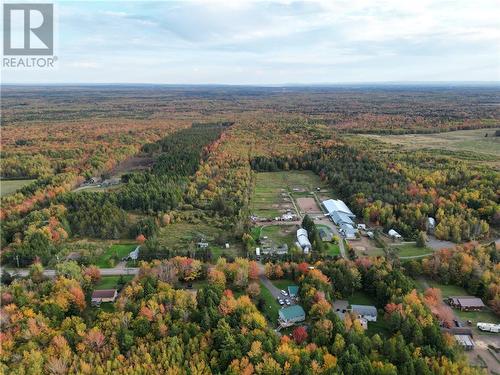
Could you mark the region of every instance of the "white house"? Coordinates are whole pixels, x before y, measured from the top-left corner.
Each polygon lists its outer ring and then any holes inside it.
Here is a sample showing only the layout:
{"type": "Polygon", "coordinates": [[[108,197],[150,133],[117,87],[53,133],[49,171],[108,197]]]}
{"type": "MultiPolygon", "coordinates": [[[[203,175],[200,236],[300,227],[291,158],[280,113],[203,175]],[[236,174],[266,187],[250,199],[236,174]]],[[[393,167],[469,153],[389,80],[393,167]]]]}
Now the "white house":
{"type": "Polygon", "coordinates": [[[361,319],[365,319],[367,321],[376,322],[377,320],[377,310],[375,306],[365,305],[351,305],[351,310],[357,317],[361,319]]]}
{"type": "Polygon", "coordinates": [[[91,301],[92,305],[99,305],[104,302],[104,303],[109,302],[113,302],[116,300],[118,293],[116,289],[104,289],[102,290],[95,290],[92,294],[91,301]]]}

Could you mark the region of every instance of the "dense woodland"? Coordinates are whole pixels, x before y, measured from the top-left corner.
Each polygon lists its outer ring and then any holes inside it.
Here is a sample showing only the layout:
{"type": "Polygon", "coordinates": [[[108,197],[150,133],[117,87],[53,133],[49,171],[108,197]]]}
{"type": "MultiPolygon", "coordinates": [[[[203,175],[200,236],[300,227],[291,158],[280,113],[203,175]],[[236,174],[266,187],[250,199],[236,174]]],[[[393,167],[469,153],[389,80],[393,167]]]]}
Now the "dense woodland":
{"type": "Polygon", "coordinates": [[[353,208],[355,213],[367,222],[382,226],[385,232],[393,228],[407,238],[416,238],[419,232],[427,229],[427,217],[435,218],[438,224],[435,229],[436,238],[458,242],[488,237],[490,225],[498,227],[500,223],[500,208],[498,196],[498,186],[500,186],[500,175],[494,170],[479,167],[473,168],[462,162],[418,152],[412,153],[377,151],[378,142],[371,140],[356,140],[349,139],[330,148],[326,148],[296,157],[255,158],[251,164],[256,171],[271,171],[295,169],[312,169],[331,185],[334,190],[353,208]]]}
{"type": "Polygon", "coordinates": [[[482,371],[469,367],[453,338],[438,329],[444,318],[434,302],[440,300],[433,292],[418,293],[413,278],[423,275],[443,283],[462,286],[500,313],[498,250],[475,242],[400,265],[398,259],[365,257],[354,260],[317,256],[323,245],[312,221],[307,216],[302,224],[310,232],[315,254],[309,258],[293,253],[288,262],[265,263],[265,274],[272,279],[288,278],[297,282],[308,325],[295,327],[289,335],[274,332],[258,280],[258,263],[237,256],[226,259],[194,247],[194,243],[179,251],[164,244],[161,237],[173,224],[200,223],[217,229],[219,246],[229,238],[247,250],[256,247],[250,234],[249,205],[257,171],[312,170],[365,221],[385,231],[393,227],[410,240],[426,229],[427,217],[436,218],[435,237],[460,243],[471,240],[485,241],[494,236],[500,224],[499,189],[500,175],[494,166],[456,152],[409,151],[352,133],[406,133],[499,127],[498,91],[487,87],[451,89],[436,87],[292,88],[287,92],[272,88],[186,88],[152,87],[50,88],[2,88],[2,177],[36,179],[15,193],[2,197],[2,261],[12,266],[31,267],[28,278],[3,278],[1,301],[1,370],[6,373],[33,374],[183,373],[274,374],[474,374],[482,371]],[[90,296],[101,278],[91,251],[75,239],[93,240],[130,239],[141,244],[141,269],[138,276],[122,289],[117,303],[105,311],[90,307],[90,296]],[[365,333],[351,315],[341,321],[331,309],[331,303],[361,290],[374,300],[385,328],[365,333]],[[122,175],[118,187],[103,191],[72,191],[88,177],[122,175]],[[84,254],[78,263],[60,261],[59,256],[75,249],[84,254]],[[133,154],[150,162],[147,167],[135,169],[125,167],[133,154]],[[56,279],[46,279],[42,273],[42,264],[55,265],[56,279]],[[192,282],[201,282],[196,293],[182,289],[192,282]]]}
{"type": "Polygon", "coordinates": [[[89,296],[100,276],[97,268],[60,267],[55,281],[43,278],[40,264],[33,265],[29,279],[14,281],[2,291],[2,370],[14,373],[88,374],[125,373],[156,373],[167,372],[205,374],[215,373],[304,374],[429,374],[433,373],[474,374],[479,372],[467,366],[450,337],[442,334],[423,297],[412,290],[413,284],[400,270],[383,261],[349,264],[344,261],[317,263],[318,269],[309,270],[309,264],[283,264],[284,268],[295,274],[307,313],[312,323],[309,328],[299,327],[289,336],[280,337],[269,329],[265,319],[256,307],[258,293],[252,293],[252,282],[258,277],[254,267],[244,258],[230,264],[219,262],[208,273],[208,284],[195,294],[173,288],[180,281],[196,280],[205,273],[203,263],[187,258],[173,258],[169,261],[144,264],[138,277],[123,290],[113,312],[99,312],[89,307],[89,296]],[[380,307],[385,307],[390,332],[365,335],[357,323],[347,318],[342,322],[332,310],[329,302],[334,295],[342,295],[363,286],[376,297],[380,307]],[[341,280],[352,280],[340,288],[331,281],[345,275],[341,280]],[[237,297],[231,289],[240,290],[247,286],[247,294],[237,297]]]}

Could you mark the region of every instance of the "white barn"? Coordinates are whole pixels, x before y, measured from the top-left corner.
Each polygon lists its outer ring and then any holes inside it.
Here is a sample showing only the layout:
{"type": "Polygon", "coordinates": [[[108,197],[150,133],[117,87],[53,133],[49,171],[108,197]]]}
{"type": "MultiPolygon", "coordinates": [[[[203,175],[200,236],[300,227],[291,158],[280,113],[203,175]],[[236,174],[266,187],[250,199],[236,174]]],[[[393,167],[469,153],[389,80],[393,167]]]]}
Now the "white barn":
{"type": "Polygon", "coordinates": [[[308,254],[311,249],[311,244],[308,238],[308,234],[306,230],[303,228],[301,228],[297,230],[297,240],[304,253],[308,254]]]}

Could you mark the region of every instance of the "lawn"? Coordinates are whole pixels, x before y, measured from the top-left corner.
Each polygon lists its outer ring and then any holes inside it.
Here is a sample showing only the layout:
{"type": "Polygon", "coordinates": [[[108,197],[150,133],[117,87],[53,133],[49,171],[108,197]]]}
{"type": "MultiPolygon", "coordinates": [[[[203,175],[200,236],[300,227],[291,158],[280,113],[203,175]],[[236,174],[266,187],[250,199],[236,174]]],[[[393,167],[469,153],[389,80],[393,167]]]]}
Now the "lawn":
{"type": "Polygon", "coordinates": [[[130,244],[114,244],[109,247],[106,251],[97,258],[96,265],[101,268],[113,268],[120,260],[128,255],[132,251],[136,248],[137,244],[128,243],[130,244]]]}
{"type": "Polygon", "coordinates": [[[243,247],[240,241],[229,238],[226,239],[230,245],[229,249],[222,248],[216,241],[221,233],[224,234],[222,230],[208,223],[200,223],[195,224],[191,223],[178,223],[170,224],[160,229],[158,236],[158,240],[160,244],[168,248],[179,252],[180,253],[186,252],[189,248],[196,250],[196,243],[202,239],[208,243],[214,259],[225,254],[235,257],[243,255],[243,247]]]}
{"type": "Polygon", "coordinates": [[[278,316],[278,312],[280,307],[277,301],[270,292],[261,281],[260,286],[261,291],[260,295],[265,302],[265,307],[263,313],[266,317],[269,322],[273,325],[277,323],[278,316]]]}
{"type": "Polygon", "coordinates": [[[354,304],[359,305],[373,305],[375,304],[373,298],[365,293],[361,291],[358,291],[348,298],[348,301],[350,305],[354,304]]]}
{"type": "Polygon", "coordinates": [[[287,291],[287,287],[291,285],[297,285],[297,283],[290,279],[281,279],[277,280],[271,280],[274,285],[279,289],[287,291]]]}
{"type": "Polygon", "coordinates": [[[0,179],[0,196],[4,196],[13,193],[18,190],[36,180],[32,179],[28,179],[10,180],[6,180],[0,179]]]}
{"type": "Polygon", "coordinates": [[[340,255],[340,250],[339,245],[332,243],[326,243],[327,247],[326,254],[332,256],[336,256],[340,255]]]}
{"type": "Polygon", "coordinates": [[[133,275],[123,275],[125,276],[103,276],[99,282],[96,286],[96,289],[117,289],[121,277],[125,284],[132,280],[133,279],[133,275]]]}
{"type": "Polygon", "coordinates": [[[265,236],[275,244],[279,246],[284,243],[285,243],[290,247],[295,243],[296,239],[296,225],[270,225],[262,227],[261,232],[261,240],[265,236]]]}
{"type": "Polygon", "coordinates": [[[417,257],[424,256],[432,254],[433,250],[426,247],[420,248],[422,247],[417,247],[416,244],[410,243],[409,244],[405,244],[393,246],[390,247],[393,248],[397,248],[398,250],[397,252],[400,258],[413,257],[417,257]]]}
{"type": "MultiPolygon", "coordinates": [[[[427,283],[428,287],[436,288],[440,288],[443,298],[444,298],[452,296],[466,296],[470,294],[463,288],[459,286],[453,285],[449,285],[441,284],[433,280],[425,279],[424,283],[427,283]]],[[[422,284],[423,282],[419,279],[418,283],[422,284]]]]}

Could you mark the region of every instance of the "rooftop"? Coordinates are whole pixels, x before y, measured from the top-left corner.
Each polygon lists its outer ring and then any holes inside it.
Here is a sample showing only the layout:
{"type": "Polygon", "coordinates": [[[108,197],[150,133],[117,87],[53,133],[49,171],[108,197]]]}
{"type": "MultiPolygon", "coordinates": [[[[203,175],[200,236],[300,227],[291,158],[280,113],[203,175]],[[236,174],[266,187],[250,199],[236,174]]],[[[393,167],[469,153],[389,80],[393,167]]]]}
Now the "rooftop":
{"type": "Polygon", "coordinates": [[[115,289],[105,289],[101,290],[95,290],[92,294],[92,298],[112,298],[116,296],[117,290],[115,289]]]}
{"type": "Polygon", "coordinates": [[[299,287],[295,285],[289,285],[288,288],[288,292],[290,296],[296,296],[298,293],[299,287]]]}
{"type": "Polygon", "coordinates": [[[351,310],[356,313],[360,315],[366,315],[373,316],[377,316],[377,310],[375,306],[367,305],[351,305],[351,310]]]}
{"type": "Polygon", "coordinates": [[[305,316],[305,312],[303,308],[299,305],[294,305],[292,306],[283,308],[279,310],[280,315],[281,317],[282,315],[285,320],[289,320],[294,319],[305,316]]]}
{"type": "Polygon", "coordinates": [[[323,205],[330,215],[333,212],[337,211],[342,212],[346,214],[351,217],[355,217],[355,216],[352,212],[342,200],[339,200],[329,199],[322,202],[323,205]]]}

